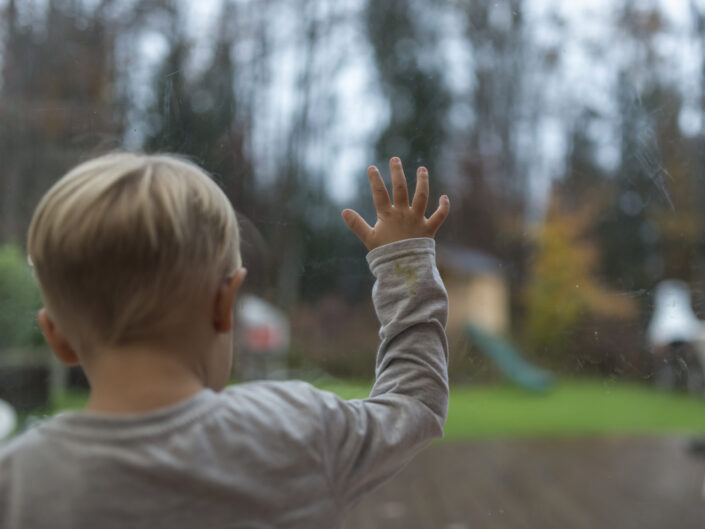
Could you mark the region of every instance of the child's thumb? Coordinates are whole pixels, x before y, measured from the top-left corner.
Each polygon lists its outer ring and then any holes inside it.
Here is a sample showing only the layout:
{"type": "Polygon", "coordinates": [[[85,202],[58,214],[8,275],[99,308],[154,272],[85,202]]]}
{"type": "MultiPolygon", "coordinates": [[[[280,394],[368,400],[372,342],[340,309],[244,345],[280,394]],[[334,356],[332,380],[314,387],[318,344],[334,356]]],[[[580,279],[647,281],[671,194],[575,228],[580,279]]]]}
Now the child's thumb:
{"type": "Polygon", "coordinates": [[[343,219],[349,227],[361,241],[365,244],[372,230],[372,229],[358,213],[350,209],[346,209],[342,211],[343,219]]]}

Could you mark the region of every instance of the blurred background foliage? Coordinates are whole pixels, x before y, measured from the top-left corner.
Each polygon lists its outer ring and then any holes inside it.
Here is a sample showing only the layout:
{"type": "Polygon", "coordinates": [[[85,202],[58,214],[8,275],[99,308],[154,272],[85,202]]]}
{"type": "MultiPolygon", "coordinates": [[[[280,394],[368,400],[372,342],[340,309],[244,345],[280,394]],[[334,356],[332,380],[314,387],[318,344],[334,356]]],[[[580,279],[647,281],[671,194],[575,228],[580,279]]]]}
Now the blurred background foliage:
{"type": "Polygon", "coordinates": [[[534,236],[534,249],[525,291],[526,327],[526,344],[539,358],[563,369],[570,369],[571,361],[580,356],[582,344],[574,344],[574,337],[580,325],[588,319],[623,320],[628,321],[636,316],[636,304],[632,299],[602,285],[598,270],[600,254],[596,243],[589,238],[589,228],[595,216],[595,203],[590,204],[583,195],[581,207],[571,212],[566,212],[559,193],[555,193],[550,200],[544,222],[536,228],[534,236]]]}
{"type": "Polygon", "coordinates": [[[316,365],[335,374],[369,378],[376,333],[368,298],[371,283],[362,248],[339,219],[340,208],[353,205],[372,218],[364,167],[400,155],[410,176],[421,163],[430,168],[434,194],[449,193],[454,210],[438,241],[483,251],[502,261],[510,286],[513,339],[542,364],[562,371],[644,377],[644,327],[650,311],[652,287],[666,277],[682,278],[695,290],[695,310],[702,317],[705,216],[705,7],[684,0],[675,11],[658,2],[615,1],[593,9],[590,4],[521,0],[432,2],[428,0],[214,0],[200,3],[172,0],[1,0],[0,5],[0,245],[0,348],[33,342],[36,330],[22,318],[36,308],[37,297],[20,250],[32,211],[40,196],[71,166],[88,157],[117,148],[183,152],[207,169],[223,188],[240,215],[249,289],[289,311],[293,331],[292,365],[316,365]]]}
{"type": "Polygon", "coordinates": [[[15,245],[7,244],[0,246],[0,308],[0,357],[5,351],[25,347],[36,347],[42,343],[42,337],[36,321],[36,315],[41,305],[40,294],[35,280],[21,248],[15,245]]]}

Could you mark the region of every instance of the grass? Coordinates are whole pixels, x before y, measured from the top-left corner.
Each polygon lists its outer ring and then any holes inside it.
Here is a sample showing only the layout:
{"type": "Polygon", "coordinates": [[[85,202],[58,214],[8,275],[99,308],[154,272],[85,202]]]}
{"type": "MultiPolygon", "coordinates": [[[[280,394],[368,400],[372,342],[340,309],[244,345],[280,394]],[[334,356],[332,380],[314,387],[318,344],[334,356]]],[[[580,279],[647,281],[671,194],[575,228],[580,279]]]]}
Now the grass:
{"type": "MultiPolygon", "coordinates": [[[[445,440],[530,437],[552,437],[613,435],[705,434],[705,399],[655,390],[650,386],[621,382],[579,379],[562,381],[551,391],[544,394],[529,393],[507,385],[457,386],[452,388],[448,419],[445,430],[445,440]]],[[[364,398],[369,393],[370,383],[339,381],[316,384],[321,388],[336,393],[345,399],[364,398]]],[[[85,403],[86,393],[68,392],[55,406],[53,411],[68,409],[80,409],[85,403]]]]}
{"type": "Polygon", "coordinates": [[[552,391],[544,395],[527,393],[509,386],[493,386],[470,388],[455,388],[452,393],[446,432],[447,439],[470,437],[478,438],[611,435],[680,434],[705,434],[705,400],[659,391],[647,386],[589,380],[563,381],[552,391]]]}
{"type": "MultiPolygon", "coordinates": [[[[592,435],[652,435],[675,434],[705,434],[705,400],[657,390],[649,386],[622,382],[577,379],[561,381],[552,391],[544,394],[527,392],[508,385],[456,386],[452,388],[448,418],[445,429],[445,439],[587,436],[592,435]]],[[[369,385],[343,382],[320,386],[346,398],[362,398],[369,392],[369,385]]]]}

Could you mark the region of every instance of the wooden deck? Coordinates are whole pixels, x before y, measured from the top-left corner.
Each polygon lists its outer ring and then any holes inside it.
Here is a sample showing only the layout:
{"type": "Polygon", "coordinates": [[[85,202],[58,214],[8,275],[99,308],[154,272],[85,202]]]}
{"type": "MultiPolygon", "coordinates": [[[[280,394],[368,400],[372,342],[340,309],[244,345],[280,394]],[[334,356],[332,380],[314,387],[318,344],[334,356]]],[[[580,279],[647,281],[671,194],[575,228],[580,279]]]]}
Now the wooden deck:
{"type": "Polygon", "coordinates": [[[452,443],[436,444],[427,449],[396,477],[368,495],[348,516],[344,529],[631,529],[702,529],[705,525],[705,502],[702,497],[705,474],[705,457],[695,455],[688,450],[688,440],[676,438],[511,441],[452,443]]]}

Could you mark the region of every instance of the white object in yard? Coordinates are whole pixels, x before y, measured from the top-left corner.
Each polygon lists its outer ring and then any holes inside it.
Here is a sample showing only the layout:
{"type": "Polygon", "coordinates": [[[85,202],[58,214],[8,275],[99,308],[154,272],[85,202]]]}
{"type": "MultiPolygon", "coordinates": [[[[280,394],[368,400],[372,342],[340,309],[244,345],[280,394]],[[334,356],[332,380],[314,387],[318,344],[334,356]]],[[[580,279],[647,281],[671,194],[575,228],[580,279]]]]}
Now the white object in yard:
{"type": "Polygon", "coordinates": [[[282,311],[273,305],[258,297],[250,295],[242,296],[238,310],[238,319],[240,330],[240,339],[245,350],[250,353],[263,354],[279,354],[284,353],[288,350],[290,341],[290,331],[288,319],[282,311]]]}
{"type": "Polygon", "coordinates": [[[14,410],[12,406],[3,400],[0,400],[0,442],[4,440],[10,436],[14,430],[17,422],[17,418],[14,410]]]}
{"type": "Polygon", "coordinates": [[[676,280],[667,280],[662,282],[656,287],[654,307],[654,312],[647,330],[647,339],[651,348],[656,348],[679,342],[692,343],[698,342],[702,335],[702,323],[696,316],[691,305],[691,296],[689,288],[684,282],[676,280]]]}

